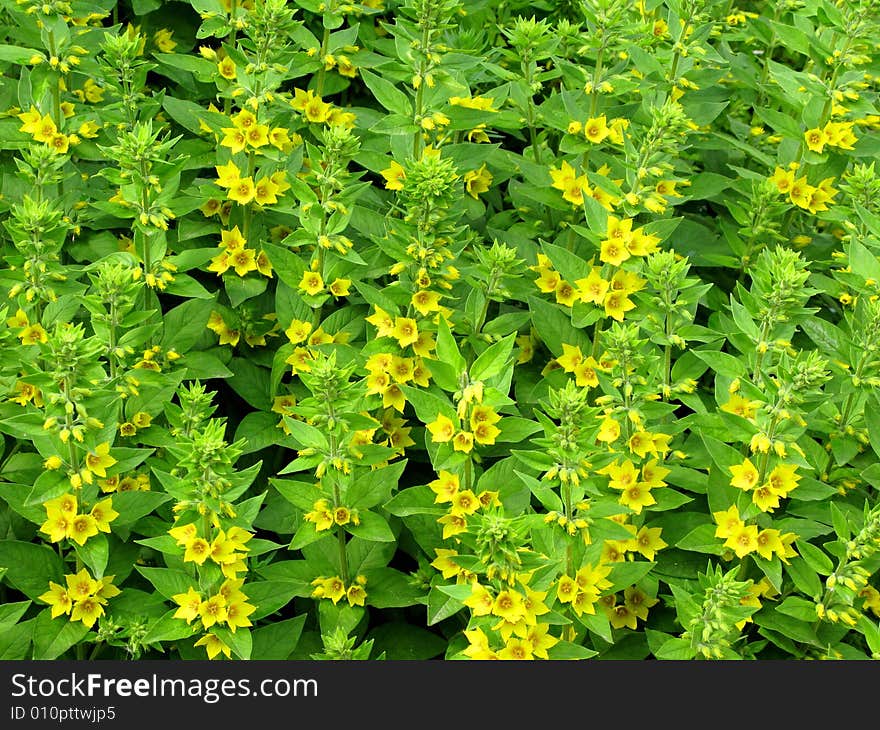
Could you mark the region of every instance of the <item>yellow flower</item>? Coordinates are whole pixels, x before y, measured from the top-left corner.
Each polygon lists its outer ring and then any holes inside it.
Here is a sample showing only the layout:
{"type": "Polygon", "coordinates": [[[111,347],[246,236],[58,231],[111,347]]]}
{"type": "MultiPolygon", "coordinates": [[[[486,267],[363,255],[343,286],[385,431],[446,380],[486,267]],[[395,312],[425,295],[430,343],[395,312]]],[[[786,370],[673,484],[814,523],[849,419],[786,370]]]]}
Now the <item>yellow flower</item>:
{"type": "Polygon", "coordinates": [[[269,144],[269,128],[265,125],[255,125],[246,131],[245,134],[246,140],[249,145],[255,148],[259,148],[268,144],[269,144]]]}
{"type": "Polygon", "coordinates": [[[206,629],[218,623],[226,621],[226,601],[221,595],[217,594],[200,603],[198,611],[202,624],[206,629]]]}
{"type": "Polygon", "coordinates": [[[226,607],[225,623],[234,634],[237,628],[244,628],[252,626],[252,622],[247,617],[256,611],[256,607],[246,602],[242,599],[241,594],[229,602],[226,607]]]}
{"type": "Polygon", "coordinates": [[[403,166],[392,160],[387,168],[380,171],[380,173],[385,179],[385,189],[398,191],[403,189],[403,182],[406,176],[403,166]]]}
{"type": "Polygon", "coordinates": [[[233,186],[240,178],[241,171],[235,163],[231,161],[224,165],[214,166],[218,176],[217,185],[221,187],[229,188],[233,186]]]}
{"type": "Polygon", "coordinates": [[[635,308],[635,303],[630,300],[622,291],[612,291],[607,294],[604,300],[604,306],[605,314],[613,318],[618,322],[623,321],[625,313],[635,308]]]}
{"type": "Polygon", "coordinates": [[[655,553],[668,545],[660,536],[663,528],[651,528],[646,526],[642,526],[637,533],[628,543],[628,548],[643,555],[648,560],[654,560],[655,553]]]}
{"type": "Polygon", "coordinates": [[[71,621],[80,621],[90,628],[94,625],[98,618],[105,613],[103,605],[95,598],[88,597],[74,603],[70,618],[71,621]]]}
{"type": "Polygon", "coordinates": [[[464,516],[449,513],[436,521],[443,526],[442,537],[444,540],[463,532],[467,532],[467,522],[464,516]]]}
{"type": "Polygon", "coordinates": [[[102,532],[109,533],[110,529],[109,523],[119,516],[119,513],[114,510],[112,506],[112,498],[107,498],[95,504],[90,511],[90,516],[94,519],[97,529],[102,532]]]}
{"type": "Polygon", "coordinates": [[[82,547],[88,538],[97,535],[99,531],[97,521],[91,515],[81,514],[73,518],[70,525],[68,537],[82,547]]]}
{"type": "Polygon", "coordinates": [[[813,151],[819,153],[823,151],[824,147],[828,140],[828,137],[823,129],[813,128],[804,132],[804,137],[808,148],[813,151]]]}
{"type": "Polygon", "coordinates": [[[720,406],[720,410],[748,419],[754,418],[757,412],[757,408],[764,404],[760,401],[747,399],[737,393],[732,393],[729,399],[724,405],[720,406]]]}
{"type": "Polygon", "coordinates": [[[780,464],[771,471],[768,477],[768,485],[773,492],[781,497],[787,497],[790,492],[796,488],[801,476],[795,473],[798,465],[780,464]]]}
{"type": "Polygon", "coordinates": [[[395,328],[395,322],[394,318],[380,307],[376,306],[374,314],[365,318],[365,321],[377,328],[377,337],[387,337],[391,336],[395,328]]]}
{"type": "Polygon", "coordinates": [[[298,288],[309,295],[314,296],[324,290],[324,283],[320,273],[316,271],[307,270],[303,274],[300,282],[298,288]]]}
{"type": "Polygon", "coordinates": [[[228,80],[235,80],[237,73],[237,68],[235,62],[231,57],[227,56],[220,61],[217,65],[220,76],[228,80]]]}
{"type": "Polygon", "coordinates": [[[208,655],[209,659],[213,659],[222,652],[227,658],[231,658],[231,649],[218,637],[212,633],[207,633],[194,644],[194,646],[204,646],[208,655]]]}
{"type": "Polygon", "coordinates": [[[636,483],[625,489],[624,489],[618,501],[622,505],[627,506],[638,515],[643,508],[657,503],[648,487],[641,483],[636,483]]]}
{"type": "Polygon", "coordinates": [[[254,249],[242,248],[231,253],[228,260],[238,276],[243,277],[249,272],[257,269],[254,249]]]}
{"type": "Polygon", "coordinates": [[[589,119],[584,123],[583,132],[585,137],[592,143],[597,144],[603,141],[609,134],[609,130],[605,114],[598,117],[589,119]]]}
{"type": "Polygon", "coordinates": [[[190,587],[186,593],[175,594],[171,598],[179,607],[172,617],[183,619],[190,623],[194,620],[199,617],[199,610],[202,600],[201,596],[194,588],[190,587]]]}
{"type": "Polygon", "coordinates": [[[604,417],[597,435],[597,440],[608,443],[611,443],[615,441],[619,438],[621,431],[621,427],[619,423],[609,416],[604,417]]]}
{"type": "Polygon", "coordinates": [[[153,40],[155,44],[161,52],[170,53],[178,44],[172,39],[173,31],[165,28],[161,28],[154,33],[153,40]]]}
{"type": "Polygon", "coordinates": [[[323,101],[318,97],[312,97],[305,105],[303,112],[307,120],[312,123],[322,123],[327,121],[332,110],[332,105],[323,101]]]}
{"type": "Polygon", "coordinates": [[[347,296],[350,290],[351,280],[346,278],[337,278],[329,285],[329,290],[334,297],[340,297],[347,296]]]}
{"type": "Polygon", "coordinates": [[[40,531],[49,536],[50,542],[58,542],[70,536],[71,532],[71,527],[74,516],[61,510],[56,507],[49,507],[47,502],[47,518],[40,528],[40,531]]]}
{"type": "Polygon", "coordinates": [[[288,338],[291,344],[298,344],[305,341],[312,329],[311,322],[294,319],[291,323],[289,327],[285,330],[285,334],[288,338]]]}
{"type": "Polygon", "coordinates": [[[466,108],[483,111],[496,112],[499,111],[493,107],[494,99],[490,97],[476,96],[462,97],[454,96],[449,98],[449,103],[454,106],[460,106],[466,108]]]}
{"type": "Polygon", "coordinates": [[[116,459],[109,455],[110,445],[108,442],[104,442],[88,453],[85,459],[85,468],[93,474],[100,477],[107,477],[106,468],[110,467],[117,463],[116,459]]]}
{"type": "Polygon", "coordinates": [[[245,132],[238,127],[233,126],[221,129],[226,134],[220,142],[221,146],[229,147],[233,154],[243,151],[247,144],[247,137],[245,132]]]}
{"type": "Polygon", "coordinates": [[[741,524],[731,530],[723,546],[733,549],[737,557],[741,558],[753,551],[757,550],[758,544],[758,527],[755,525],[747,525],[741,524]]]}
{"type": "Polygon", "coordinates": [[[236,179],[229,187],[228,194],[228,199],[232,200],[242,205],[246,205],[254,199],[256,192],[254,182],[251,176],[236,179]]]}
{"type": "Polygon", "coordinates": [[[736,487],[745,491],[748,491],[755,487],[759,478],[758,470],[747,457],[741,464],[731,466],[730,471],[733,477],[730,482],[731,486],[736,487]]]}
{"type": "Polygon", "coordinates": [[[574,168],[567,162],[563,160],[559,168],[551,167],[549,171],[552,180],[551,187],[563,191],[565,191],[576,178],[576,174],[574,168]]]}
{"type": "Polygon", "coordinates": [[[46,331],[39,323],[35,323],[24,328],[17,335],[23,345],[33,345],[39,343],[44,343],[48,341],[48,336],[46,331]]]}
{"type": "Polygon", "coordinates": [[[789,192],[789,197],[790,201],[799,207],[806,209],[810,207],[811,201],[815,188],[807,183],[806,175],[794,180],[789,192]]]}
{"type": "Polygon", "coordinates": [[[501,432],[499,428],[487,421],[475,423],[472,422],[471,426],[474,439],[478,444],[489,445],[494,444],[497,437],[501,432]]]}
{"type": "Polygon", "coordinates": [[[279,189],[277,184],[269,177],[264,177],[255,182],[254,199],[260,205],[272,205],[278,202],[278,196],[279,189]]]}
{"type": "Polygon", "coordinates": [[[560,279],[554,291],[556,301],[561,304],[568,307],[572,307],[577,299],[579,299],[579,294],[572,285],[572,284],[564,280],[560,279]]]}
{"type": "Polygon", "coordinates": [[[55,154],[63,154],[67,153],[71,142],[75,141],[73,136],[68,137],[68,136],[62,133],[57,133],[51,137],[51,139],[47,143],[55,154]]]}
{"type": "Polygon", "coordinates": [[[49,115],[44,115],[36,125],[30,125],[31,133],[35,141],[41,142],[46,144],[50,144],[52,139],[59,133],[56,124],[49,115]]]}
{"type": "Polygon", "coordinates": [[[396,383],[388,386],[382,393],[383,399],[383,407],[386,408],[392,407],[399,412],[403,411],[405,406],[406,400],[401,388],[396,383]]]}
{"type": "Polygon", "coordinates": [[[427,430],[431,433],[431,438],[432,442],[439,443],[447,442],[451,440],[455,433],[455,426],[452,420],[448,417],[442,414],[438,414],[437,418],[426,426],[427,430]]]}
{"type": "Polygon", "coordinates": [[[796,173],[794,169],[787,169],[777,166],[774,171],[773,175],[769,179],[776,185],[777,189],[780,193],[787,194],[790,190],[795,181],[796,173]]]}
{"type": "Polygon", "coordinates": [[[414,319],[403,317],[397,317],[394,323],[394,327],[391,336],[395,338],[401,347],[405,347],[413,344],[419,340],[419,334],[417,324],[414,319]]]}
{"type": "Polygon", "coordinates": [[[204,538],[194,537],[186,546],[184,557],[184,562],[194,562],[200,565],[204,563],[210,555],[211,545],[204,538]]]}
{"type": "Polygon", "coordinates": [[[455,451],[460,451],[465,453],[469,453],[473,449],[474,437],[473,433],[465,431],[460,431],[453,437],[453,447],[455,451]]]}
{"type": "Polygon", "coordinates": [[[53,619],[70,612],[73,605],[73,602],[68,591],[65,587],[50,581],[48,591],[38,597],[51,607],[51,617],[53,619]]]}
{"type": "Polygon", "coordinates": [[[574,281],[583,302],[591,302],[598,305],[603,303],[604,299],[609,287],[609,282],[600,276],[601,267],[593,267],[587,277],[574,281]]]}
{"type": "Polygon", "coordinates": [[[467,193],[477,200],[480,194],[487,191],[493,179],[492,174],[486,169],[486,165],[484,162],[478,170],[466,172],[463,177],[467,193]]]}
{"type": "Polygon", "coordinates": [[[583,204],[584,197],[585,193],[589,193],[590,189],[585,175],[582,175],[566,182],[566,186],[563,192],[563,198],[574,205],[579,206],[583,204]]]}

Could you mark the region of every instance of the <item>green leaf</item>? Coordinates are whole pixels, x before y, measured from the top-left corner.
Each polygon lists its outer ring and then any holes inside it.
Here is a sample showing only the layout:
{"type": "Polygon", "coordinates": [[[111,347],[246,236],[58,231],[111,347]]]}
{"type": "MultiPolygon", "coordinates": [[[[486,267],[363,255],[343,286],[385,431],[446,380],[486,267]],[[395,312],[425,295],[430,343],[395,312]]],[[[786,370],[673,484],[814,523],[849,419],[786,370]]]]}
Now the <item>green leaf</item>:
{"type": "Polygon", "coordinates": [[[173,349],[182,354],[188,352],[205,332],[207,323],[214,306],[214,300],[191,299],[170,310],[163,315],[164,327],[163,335],[160,345],[164,350],[173,349]]]}
{"type": "Polygon", "coordinates": [[[47,608],[36,617],[33,629],[33,660],[52,660],[57,659],[84,639],[90,630],[86,625],[79,621],[73,622],[66,616],[61,616],[52,620],[50,609],[47,608]]]}
{"type": "Polygon", "coordinates": [[[742,377],[746,375],[746,367],[743,361],[729,354],[723,352],[711,350],[692,350],[691,352],[697,357],[706,363],[715,372],[730,378],[742,377]]]}
{"type": "Polygon", "coordinates": [[[307,617],[306,613],[286,620],[280,621],[252,630],[252,640],[253,646],[251,654],[253,660],[274,660],[278,661],[288,659],[298,645],[307,617]]]}
{"type": "Polygon", "coordinates": [[[359,509],[369,509],[390,499],[393,492],[397,491],[397,487],[407,463],[407,459],[402,459],[388,466],[368,471],[358,475],[346,491],[346,502],[349,507],[359,509]]]}
{"type": "Polygon", "coordinates": [[[365,639],[374,641],[373,652],[384,652],[387,660],[430,660],[441,656],[446,650],[448,643],[446,639],[419,626],[399,620],[381,624],[370,630],[365,639]]]}
{"type": "Polygon", "coordinates": [[[409,97],[396,86],[386,79],[365,69],[359,69],[360,76],[375,98],[385,109],[394,114],[398,114],[412,118],[412,107],[409,97]]]}
{"type": "Polygon", "coordinates": [[[234,375],[226,381],[238,395],[242,397],[251,407],[258,411],[268,411],[272,406],[272,400],[270,396],[270,370],[257,365],[249,359],[241,357],[233,357],[228,366],[234,375]]]}
{"type": "Polygon", "coordinates": [[[817,620],[816,605],[813,601],[806,600],[798,596],[790,596],[781,603],[776,606],[776,610],[784,614],[788,615],[805,622],[810,623],[817,620]]]}
{"type": "Polygon", "coordinates": [[[0,545],[0,567],[8,568],[4,578],[14,587],[32,599],[36,599],[48,590],[50,581],[62,584],[64,571],[60,557],[53,549],[46,545],[13,540],[1,540],[0,545]]]}
{"type": "Polygon", "coordinates": [[[252,623],[272,614],[286,606],[296,597],[308,597],[311,593],[312,587],[305,583],[274,580],[264,581],[248,582],[244,589],[248,598],[248,602],[256,607],[256,611],[250,616],[252,623]]]}
{"type": "Polygon", "coordinates": [[[466,368],[466,362],[459,350],[458,345],[449,328],[449,325],[444,317],[439,317],[438,328],[436,343],[436,354],[438,359],[442,362],[452,366],[457,374],[464,372],[466,368]]]}
{"type": "Polygon", "coordinates": [[[111,528],[128,525],[151,513],[161,505],[172,499],[171,495],[158,492],[134,491],[114,492],[111,503],[113,508],[120,514],[111,524],[111,528]]]}
{"type": "Polygon", "coordinates": [[[716,525],[707,523],[699,526],[692,530],[674,545],[678,548],[685,550],[708,554],[721,555],[724,550],[721,540],[715,536],[716,525]]]}
{"type": "Polygon", "coordinates": [[[77,555],[91,571],[93,577],[97,580],[103,578],[105,569],[109,558],[109,545],[106,535],[99,533],[100,534],[88,538],[82,546],[75,544],[75,551],[77,555]]]}
{"type": "MultiPolygon", "coordinates": [[[[326,450],[330,447],[322,431],[315,427],[288,416],[282,416],[285,424],[289,432],[289,438],[299,449],[308,448],[312,448],[320,450],[326,450]]],[[[278,474],[288,473],[283,468],[278,474]]]]}
{"type": "Polygon", "coordinates": [[[437,586],[433,586],[428,594],[427,605],[427,625],[432,626],[454,615],[460,611],[465,607],[462,601],[439,590],[437,586]]]}
{"type": "Polygon", "coordinates": [[[798,540],[796,543],[797,548],[803,558],[810,567],[818,573],[822,575],[829,575],[834,571],[834,567],[830,558],[819,548],[808,542],[798,540]]]}
{"type": "Polygon", "coordinates": [[[760,610],[752,616],[754,623],[761,627],[776,631],[793,640],[813,645],[821,645],[809,623],[787,615],[778,611],[778,607],[774,605],[760,610]]]}
{"type": "Polygon", "coordinates": [[[163,641],[174,641],[192,636],[199,630],[198,621],[190,625],[183,619],[173,617],[177,609],[171,609],[161,617],[149,623],[146,633],[141,640],[144,644],[159,643],[163,641]]]}
{"type": "Polygon", "coordinates": [[[35,620],[30,620],[10,627],[0,633],[0,661],[15,661],[28,659],[32,640],[32,636],[35,620]]]}
{"type": "Polygon", "coordinates": [[[621,590],[629,587],[635,584],[651,571],[657,562],[649,561],[622,561],[611,564],[612,569],[608,579],[612,581],[614,590],[621,590]]]}
{"type": "Polygon", "coordinates": [[[823,591],[823,585],[815,570],[812,569],[803,558],[797,557],[789,558],[789,564],[785,566],[785,570],[798,590],[814,600],[819,600],[823,591]]]}
{"type": "Polygon", "coordinates": [[[701,433],[700,436],[714,462],[728,479],[730,478],[730,466],[742,464],[745,457],[736,449],[719,440],[701,433]]]}
{"type": "Polygon", "coordinates": [[[0,636],[17,623],[31,605],[33,601],[27,600],[0,605],[0,636]]]}
{"type": "Polygon", "coordinates": [[[26,66],[30,58],[34,56],[35,52],[34,50],[6,44],[0,44],[0,61],[6,62],[10,62],[18,66],[26,66]]]}
{"type": "Polygon", "coordinates": [[[364,572],[367,581],[364,587],[367,594],[366,605],[380,609],[405,607],[422,603],[425,597],[425,591],[414,584],[411,576],[387,567],[368,570],[364,572]]]}
{"type": "Polygon", "coordinates": [[[347,532],[362,539],[366,540],[384,542],[393,542],[395,537],[387,522],[382,516],[375,512],[367,511],[359,511],[359,524],[349,523],[343,526],[347,532]]]}
{"type": "Polygon", "coordinates": [[[872,407],[868,407],[863,410],[870,444],[877,457],[880,458],[880,398],[874,396],[872,407]]]}
{"type": "Polygon", "coordinates": [[[580,347],[584,353],[592,346],[585,332],[574,327],[569,316],[558,305],[549,303],[536,297],[528,297],[528,303],[532,316],[532,324],[538,336],[548,348],[554,357],[559,357],[563,354],[562,343],[580,347]]]}
{"type": "Polygon", "coordinates": [[[199,589],[196,581],[183,571],[167,568],[136,566],[136,570],[152,584],[158,593],[169,599],[176,594],[185,593],[191,588],[199,589]]]}
{"type": "Polygon", "coordinates": [[[471,381],[485,381],[503,372],[509,364],[517,333],[512,333],[492,345],[483,352],[470,367],[469,373],[471,381]]]}
{"type": "Polygon", "coordinates": [[[402,490],[390,500],[384,504],[384,509],[391,514],[400,517],[422,514],[442,516],[446,511],[441,505],[434,504],[435,494],[428,486],[416,486],[402,490]]]}
{"type": "Polygon", "coordinates": [[[235,432],[234,441],[245,440],[244,454],[252,453],[277,444],[284,436],[283,430],[277,427],[281,417],[272,413],[261,411],[253,411],[246,414],[239,423],[235,432]]]}
{"type": "Polygon", "coordinates": [[[548,650],[548,656],[550,660],[579,660],[588,659],[598,655],[598,652],[583,646],[566,641],[560,641],[548,650]]]}
{"type": "Polygon", "coordinates": [[[285,499],[297,507],[305,511],[309,511],[313,509],[315,502],[323,496],[323,492],[312,482],[303,482],[295,480],[288,480],[273,478],[269,481],[285,499]]]}
{"type": "Polygon", "coordinates": [[[689,640],[675,637],[670,639],[660,646],[654,654],[656,659],[661,660],[665,660],[682,661],[694,659],[695,654],[689,640]]]}
{"type": "Polygon", "coordinates": [[[234,656],[242,660],[250,660],[251,654],[253,644],[251,634],[249,630],[245,628],[239,628],[234,632],[227,628],[216,625],[211,628],[211,632],[213,633],[231,649],[234,656]]]}

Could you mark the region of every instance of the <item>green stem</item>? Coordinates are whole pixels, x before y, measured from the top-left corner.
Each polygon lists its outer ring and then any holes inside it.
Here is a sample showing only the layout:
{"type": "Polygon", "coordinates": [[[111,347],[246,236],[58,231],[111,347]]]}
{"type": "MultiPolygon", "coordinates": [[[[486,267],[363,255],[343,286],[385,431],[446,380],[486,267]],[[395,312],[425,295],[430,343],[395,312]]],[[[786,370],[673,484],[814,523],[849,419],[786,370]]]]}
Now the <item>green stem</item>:
{"type": "MultiPolygon", "coordinates": [[[[60,80],[60,75],[53,78],[52,83],[53,119],[60,133],[61,130],[62,120],[60,92],[59,82],[60,80]]],[[[49,29],[47,36],[50,58],[57,57],[57,48],[54,30],[49,29]]]]}
{"type": "MultiPolygon", "coordinates": [[[[347,587],[350,581],[349,568],[346,550],[346,541],[345,530],[341,527],[337,525],[336,529],[341,577],[347,587]]],[[[333,478],[333,483],[334,505],[341,505],[341,496],[337,479],[333,478]]],[[[335,438],[331,438],[331,453],[335,450],[334,446],[335,438]]]]}
{"type": "Polygon", "coordinates": [[[528,89],[527,97],[526,118],[527,125],[529,132],[530,145],[533,153],[534,159],[537,164],[543,164],[540,149],[537,142],[537,134],[535,122],[535,109],[532,91],[532,85],[533,81],[531,60],[528,56],[524,56],[521,63],[521,69],[525,83],[528,89]]]}
{"type": "Polygon", "coordinates": [[[752,383],[758,386],[758,376],[760,372],[767,346],[766,340],[769,334],[770,322],[769,312],[763,319],[758,341],[756,346],[757,350],[756,355],[756,359],[751,378],[752,383]],[[764,349],[762,350],[762,345],[764,349]]]}
{"type": "Polygon", "coordinates": [[[413,122],[417,128],[414,133],[413,142],[413,158],[418,159],[421,151],[422,135],[420,123],[423,111],[425,78],[427,74],[428,62],[427,57],[430,39],[430,26],[426,23],[422,29],[421,44],[420,49],[422,56],[419,62],[418,77],[419,82],[414,105],[413,122]]]}
{"type": "Polygon", "coordinates": [[[326,77],[326,69],[323,60],[327,53],[330,37],[330,28],[324,27],[323,34],[318,56],[320,65],[318,71],[316,79],[316,87],[315,92],[318,97],[322,97],[323,93],[323,89],[326,77]]]}
{"type": "Polygon", "coordinates": [[[117,316],[118,315],[115,301],[110,303],[108,357],[110,376],[111,380],[116,379],[117,369],[115,359],[115,353],[117,342],[116,326],[118,325],[117,316]]]}

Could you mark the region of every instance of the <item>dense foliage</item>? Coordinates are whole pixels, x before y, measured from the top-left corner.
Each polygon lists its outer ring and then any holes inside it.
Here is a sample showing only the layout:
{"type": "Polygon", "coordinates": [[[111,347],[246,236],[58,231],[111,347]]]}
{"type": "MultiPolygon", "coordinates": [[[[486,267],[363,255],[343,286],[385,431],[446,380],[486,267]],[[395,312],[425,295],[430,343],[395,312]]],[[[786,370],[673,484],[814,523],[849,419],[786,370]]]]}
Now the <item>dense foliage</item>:
{"type": "Polygon", "coordinates": [[[876,0],[538,0],[190,0],[1,0],[0,53],[0,344],[0,658],[432,659],[846,659],[880,657],[880,298],[880,110],[880,6],[876,0]]]}

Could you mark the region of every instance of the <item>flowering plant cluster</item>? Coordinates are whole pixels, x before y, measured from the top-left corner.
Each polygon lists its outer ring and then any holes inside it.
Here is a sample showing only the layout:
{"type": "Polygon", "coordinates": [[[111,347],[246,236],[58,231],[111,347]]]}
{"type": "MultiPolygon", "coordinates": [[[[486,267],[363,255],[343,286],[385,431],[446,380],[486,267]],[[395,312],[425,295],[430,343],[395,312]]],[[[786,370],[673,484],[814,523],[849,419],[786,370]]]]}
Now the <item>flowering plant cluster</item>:
{"type": "Polygon", "coordinates": [[[334,659],[855,659],[880,657],[880,92],[879,0],[568,0],[557,2],[429,0],[3,0],[0,66],[0,656],[5,658],[334,659]]]}

